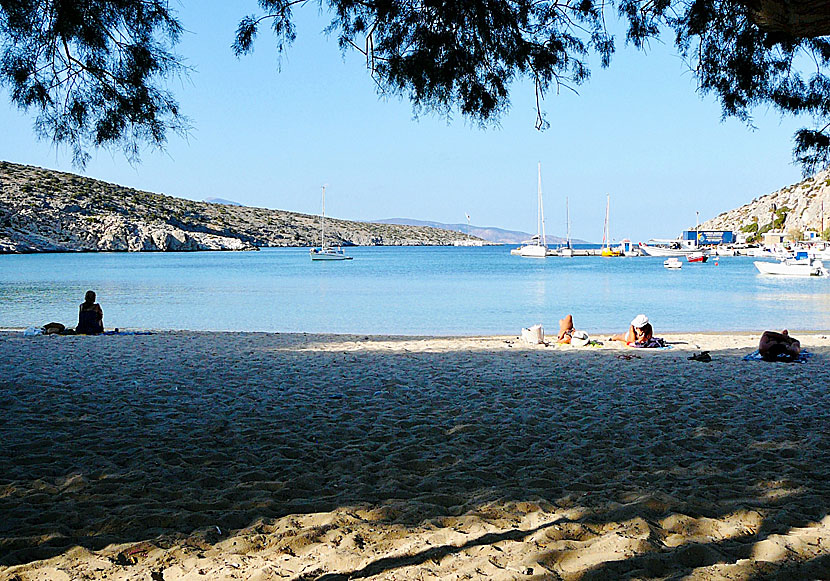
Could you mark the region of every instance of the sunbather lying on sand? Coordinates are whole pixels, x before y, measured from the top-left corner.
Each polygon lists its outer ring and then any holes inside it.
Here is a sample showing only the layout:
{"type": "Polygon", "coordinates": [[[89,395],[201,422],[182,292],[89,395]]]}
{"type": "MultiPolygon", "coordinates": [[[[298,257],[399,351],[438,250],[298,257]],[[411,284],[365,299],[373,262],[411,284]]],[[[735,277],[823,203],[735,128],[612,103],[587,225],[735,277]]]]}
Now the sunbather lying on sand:
{"type": "Polygon", "coordinates": [[[572,335],[574,331],[573,320],[572,315],[568,314],[564,318],[559,320],[559,331],[557,339],[557,342],[563,344],[567,344],[571,342],[572,335]]]}
{"type": "Polygon", "coordinates": [[[568,314],[564,318],[559,320],[560,329],[557,338],[557,343],[562,344],[570,344],[577,347],[585,346],[590,341],[587,332],[578,330],[574,328],[572,315],[568,314]]]}
{"type": "Polygon", "coordinates": [[[780,333],[773,331],[765,331],[761,337],[758,350],[762,358],[767,361],[779,361],[786,358],[795,359],[797,358],[801,350],[800,342],[789,335],[786,329],[780,333]]]}
{"type": "Polygon", "coordinates": [[[630,344],[641,345],[646,344],[653,336],[653,329],[647,316],[643,314],[639,314],[631,321],[629,329],[626,333],[612,336],[609,340],[626,342],[630,344]]]}

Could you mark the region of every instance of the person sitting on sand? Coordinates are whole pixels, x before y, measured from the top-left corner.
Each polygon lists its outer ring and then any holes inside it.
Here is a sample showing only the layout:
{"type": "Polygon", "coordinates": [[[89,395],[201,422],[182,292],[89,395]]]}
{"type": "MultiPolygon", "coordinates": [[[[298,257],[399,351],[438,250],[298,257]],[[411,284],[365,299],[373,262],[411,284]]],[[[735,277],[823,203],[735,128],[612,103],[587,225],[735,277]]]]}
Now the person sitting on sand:
{"type": "Polygon", "coordinates": [[[85,294],[84,302],[80,306],[78,325],[75,330],[76,334],[82,334],[91,335],[103,333],[104,329],[103,324],[103,313],[100,305],[96,302],[96,293],[89,289],[85,294]]]}
{"type": "Polygon", "coordinates": [[[765,331],[761,337],[758,350],[763,360],[768,361],[793,360],[797,359],[801,351],[800,342],[789,335],[786,329],[780,333],[773,331],[765,331]]]}
{"type": "Polygon", "coordinates": [[[653,338],[653,329],[646,314],[639,314],[631,321],[629,329],[626,333],[612,336],[608,340],[616,341],[620,341],[637,346],[641,346],[646,344],[653,338]]]}

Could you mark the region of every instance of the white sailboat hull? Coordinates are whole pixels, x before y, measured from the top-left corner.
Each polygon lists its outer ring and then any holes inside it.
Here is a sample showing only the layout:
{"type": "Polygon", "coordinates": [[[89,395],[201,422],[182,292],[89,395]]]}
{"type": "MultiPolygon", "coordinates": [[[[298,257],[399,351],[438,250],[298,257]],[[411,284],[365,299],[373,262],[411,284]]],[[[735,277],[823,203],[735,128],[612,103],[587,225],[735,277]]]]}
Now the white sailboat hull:
{"type": "Polygon", "coordinates": [[[525,245],[518,248],[511,250],[511,254],[529,258],[545,258],[547,255],[547,247],[540,245],[525,245]]]}
{"type": "Polygon", "coordinates": [[[312,261],[333,261],[350,260],[353,258],[346,255],[341,247],[331,247],[326,244],[325,227],[325,196],[326,186],[322,186],[322,204],[320,226],[321,232],[320,237],[321,247],[310,249],[310,256],[312,261]]]}
{"type": "Polygon", "coordinates": [[[352,256],[347,256],[341,249],[327,248],[320,249],[316,248],[310,251],[311,259],[314,260],[326,260],[330,261],[335,260],[351,260],[352,256]]]}

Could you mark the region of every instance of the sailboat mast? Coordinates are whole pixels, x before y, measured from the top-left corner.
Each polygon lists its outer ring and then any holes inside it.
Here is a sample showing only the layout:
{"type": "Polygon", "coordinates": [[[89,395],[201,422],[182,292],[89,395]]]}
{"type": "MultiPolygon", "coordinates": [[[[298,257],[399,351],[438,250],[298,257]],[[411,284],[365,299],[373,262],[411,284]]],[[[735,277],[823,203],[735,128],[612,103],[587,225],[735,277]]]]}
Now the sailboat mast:
{"type": "Polygon", "coordinates": [[[322,202],[321,225],[321,249],[325,249],[325,233],[324,229],[325,219],[325,192],[326,188],[324,184],[322,187],[322,202]]]}
{"type": "Polygon", "coordinates": [[[537,166],[538,176],[538,206],[539,214],[538,218],[539,222],[537,226],[537,236],[541,231],[541,245],[546,246],[545,226],[542,196],[541,173],[541,163],[539,162],[537,166]]]}
{"type": "Polygon", "coordinates": [[[569,209],[568,196],[566,196],[566,247],[569,248],[571,247],[570,238],[570,226],[569,209]]]}
{"type": "Polygon", "coordinates": [[[603,236],[603,247],[610,244],[609,216],[610,198],[610,194],[607,194],[607,199],[605,220],[603,236]]]}

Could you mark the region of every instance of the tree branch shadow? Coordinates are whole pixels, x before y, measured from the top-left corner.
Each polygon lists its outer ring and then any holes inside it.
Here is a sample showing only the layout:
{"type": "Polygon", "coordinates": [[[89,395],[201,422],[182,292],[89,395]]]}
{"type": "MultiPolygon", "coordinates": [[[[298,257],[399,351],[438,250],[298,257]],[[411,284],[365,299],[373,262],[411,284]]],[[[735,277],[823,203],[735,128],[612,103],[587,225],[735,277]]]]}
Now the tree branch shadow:
{"type": "MultiPolygon", "coordinates": [[[[164,548],[199,530],[207,547],[254,523],[357,506],[381,507],[394,499],[395,510],[379,511],[376,522],[415,529],[431,519],[472,514],[493,501],[549,501],[554,508],[583,507],[587,515],[575,522],[587,529],[643,518],[656,531],[670,515],[717,519],[742,509],[763,512],[760,527],[737,537],[664,548],[658,535],[648,541],[661,549],[598,564],[584,571],[585,578],[623,578],[651,571],[670,576],[721,563],[753,558],[747,547],[823,518],[830,498],[830,437],[823,428],[830,418],[830,394],[815,381],[815,369],[827,365],[823,350],[804,366],[786,366],[785,386],[769,372],[783,365],[741,361],[746,350],[711,351],[713,363],[690,362],[682,348],[620,362],[614,352],[517,349],[445,352],[364,350],[346,353],[310,339],[288,346],[264,335],[256,340],[229,338],[231,350],[218,354],[209,337],[197,338],[166,360],[146,363],[126,379],[116,371],[122,358],[142,359],[143,340],[153,344],[157,337],[121,342],[94,362],[105,370],[96,384],[83,383],[83,364],[56,376],[55,365],[76,358],[71,343],[53,343],[54,354],[13,353],[0,343],[0,413],[8,419],[0,429],[0,566],[23,564],[61,554],[76,545],[97,551],[111,544],[148,542],[164,548]],[[665,369],[652,357],[677,359],[665,369]]],[[[460,544],[447,543],[394,557],[383,557],[347,572],[323,572],[322,579],[363,578],[464,554],[468,549],[508,541],[522,544],[537,532],[556,529],[560,520],[531,528],[487,533],[460,544]]],[[[774,571],[825,571],[828,561],[823,555],[797,566],[786,562],[760,566],[774,571]]],[[[539,548],[538,560],[555,562],[559,554],[539,548]]]]}

